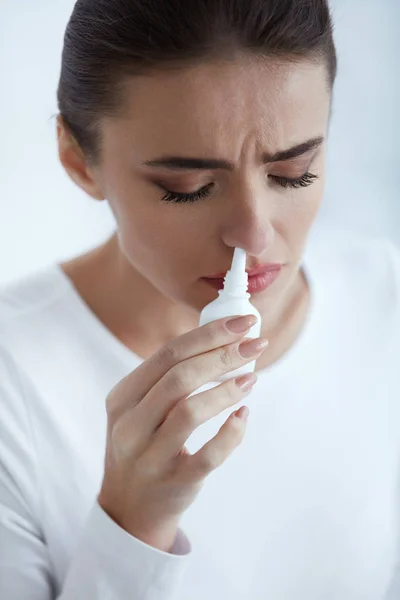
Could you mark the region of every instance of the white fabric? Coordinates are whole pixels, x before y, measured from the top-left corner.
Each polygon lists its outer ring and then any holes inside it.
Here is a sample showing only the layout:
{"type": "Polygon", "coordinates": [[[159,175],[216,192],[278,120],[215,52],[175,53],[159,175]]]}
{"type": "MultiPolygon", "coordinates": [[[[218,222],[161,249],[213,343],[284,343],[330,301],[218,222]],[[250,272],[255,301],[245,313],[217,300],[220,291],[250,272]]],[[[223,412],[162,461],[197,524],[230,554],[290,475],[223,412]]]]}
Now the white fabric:
{"type": "MultiPolygon", "coordinates": [[[[387,241],[354,236],[325,235],[308,246],[303,264],[311,286],[312,301],[307,323],[295,344],[281,360],[259,374],[259,381],[246,403],[251,407],[246,439],[222,467],[213,473],[197,499],[182,518],[182,527],[193,548],[180,531],[173,554],[162,553],[138,541],[116,525],[95,502],[103,474],[106,426],[105,399],[110,389],[142,361],[109,332],[85,304],[59,266],[54,265],[1,289],[0,303],[0,599],[8,600],[235,600],[395,600],[400,598],[399,532],[400,496],[400,252],[387,241]]],[[[188,442],[191,452],[211,438],[226,417],[229,411],[201,427],[188,442]]]]}

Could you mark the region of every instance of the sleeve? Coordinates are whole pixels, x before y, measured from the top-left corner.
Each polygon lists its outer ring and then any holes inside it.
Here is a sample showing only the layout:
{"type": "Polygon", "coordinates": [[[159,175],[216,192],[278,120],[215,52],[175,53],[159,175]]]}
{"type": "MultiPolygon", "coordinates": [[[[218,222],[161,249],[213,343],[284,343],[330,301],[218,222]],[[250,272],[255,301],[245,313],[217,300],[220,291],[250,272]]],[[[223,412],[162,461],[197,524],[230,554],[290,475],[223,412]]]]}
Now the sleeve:
{"type": "Polygon", "coordinates": [[[164,553],[141,542],[119,527],[96,503],[93,507],[88,519],[81,540],[68,574],[60,600],[102,600],[106,598],[112,600],[171,600],[177,598],[186,560],[185,553],[189,550],[188,541],[180,530],[172,554],[164,553]]]}
{"type": "Polygon", "coordinates": [[[0,598],[6,600],[119,600],[171,600],[176,599],[190,550],[189,542],[180,530],[171,553],[164,553],[141,542],[119,527],[95,502],[82,530],[76,551],[72,557],[61,591],[57,591],[61,585],[56,580],[45,539],[40,524],[40,512],[38,506],[39,491],[36,477],[37,467],[29,413],[23,399],[30,393],[27,384],[11,357],[0,346],[0,598]]]}

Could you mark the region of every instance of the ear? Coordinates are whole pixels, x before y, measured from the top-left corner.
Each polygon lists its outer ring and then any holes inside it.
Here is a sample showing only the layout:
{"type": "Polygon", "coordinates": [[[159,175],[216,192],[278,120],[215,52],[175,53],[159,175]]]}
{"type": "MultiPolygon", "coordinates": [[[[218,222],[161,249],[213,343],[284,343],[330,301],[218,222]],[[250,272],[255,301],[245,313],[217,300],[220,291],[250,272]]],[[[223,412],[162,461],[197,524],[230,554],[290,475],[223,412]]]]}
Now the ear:
{"type": "Polygon", "coordinates": [[[74,182],[89,195],[93,198],[100,201],[105,199],[100,187],[99,183],[96,178],[96,174],[94,168],[90,166],[81,148],[76,140],[65,124],[60,114],[57,118],[58,153],[60,161],[67,173],[74,182]]]}

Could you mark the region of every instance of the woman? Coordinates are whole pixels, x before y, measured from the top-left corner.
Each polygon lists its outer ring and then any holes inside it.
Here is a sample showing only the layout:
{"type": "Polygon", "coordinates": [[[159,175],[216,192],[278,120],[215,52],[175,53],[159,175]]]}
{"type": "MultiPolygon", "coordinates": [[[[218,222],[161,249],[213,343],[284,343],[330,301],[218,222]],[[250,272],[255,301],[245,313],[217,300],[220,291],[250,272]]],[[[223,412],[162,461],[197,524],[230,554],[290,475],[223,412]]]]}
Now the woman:
{"type": "Polygon", "coordinates": [[[183,599],[368,600],[400,597],[396,564],[399,508],[399,453],[400,259],[395,247],[383,240],[309,233],[322,201],[326,147],[336,63],[329,10],[325,0],[78,0],[67,28],[59,89],[58,143],[60,160],[71,178],[93,199],[109,202],[116,221],[116,232],[102,246],[60,265],[53,265],[3,289],[1,296],[1,438],[0,454],[1,598],[17,600],[183,599]],[[223,319],[198,328],[200,310],[216,297],[236,246],[246,250],[252,301],[262,315],[262,339],[246,341],[251,319],[223,319]],[[214,385],[216,377],[256,358],[256,375],[214,385]]]}

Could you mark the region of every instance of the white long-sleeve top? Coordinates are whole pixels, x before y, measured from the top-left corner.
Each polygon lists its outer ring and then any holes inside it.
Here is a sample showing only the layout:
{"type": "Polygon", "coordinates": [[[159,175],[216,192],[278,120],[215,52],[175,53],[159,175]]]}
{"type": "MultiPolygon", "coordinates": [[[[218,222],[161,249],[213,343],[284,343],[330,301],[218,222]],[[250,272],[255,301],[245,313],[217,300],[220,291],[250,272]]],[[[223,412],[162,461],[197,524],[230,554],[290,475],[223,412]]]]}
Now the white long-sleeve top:
{"type": "MultiPolygon", "coordinates": [[[[102,482],[107,422],[104,400],[112,387],[142,361],[113,336],[91,311],[58,265],[52,265],[2,288],[0,298],[0,600],[364,600],[400,599],[400,252],[388,242],[377,239],[326,235],[308,245],[303,264],[311,288],[311,304],[306,324],[294,345],[277,363],[259,373],[259,381],[246,401],[251,410],[245,440],[221,468],[213,472],[194,504],[186,512],[172,553],[157,551],[126,533],[103,512],[96,500],[102,482]]],[[[213,436],[230,411],[226,412],[199,428],[187,443],[193,452],[213,436]]]]}

